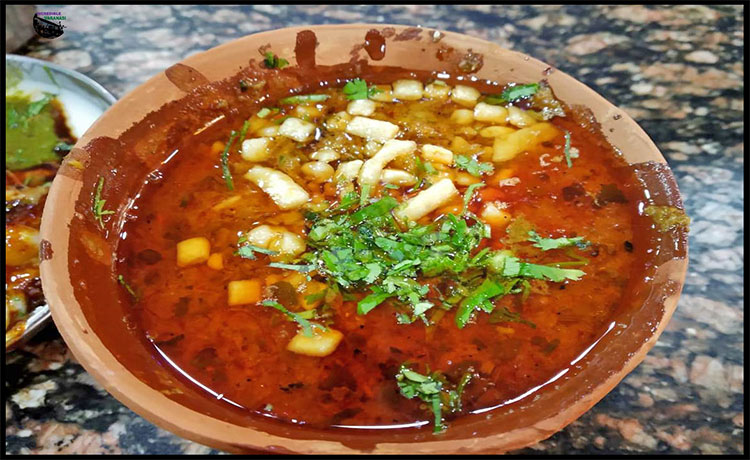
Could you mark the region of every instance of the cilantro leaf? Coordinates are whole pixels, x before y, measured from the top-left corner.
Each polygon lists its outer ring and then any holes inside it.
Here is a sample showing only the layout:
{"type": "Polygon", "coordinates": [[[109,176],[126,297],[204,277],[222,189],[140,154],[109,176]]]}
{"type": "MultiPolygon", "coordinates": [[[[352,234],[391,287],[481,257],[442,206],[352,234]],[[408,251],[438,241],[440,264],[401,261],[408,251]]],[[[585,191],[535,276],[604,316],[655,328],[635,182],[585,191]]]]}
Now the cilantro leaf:
{"type": "Polygon", "coordinates": [[[270,300],[264,300],[260,305],[273,308],[283,313],[292,320],[296,322],[302,327],[303,335],[307,337],[313,337],[313,328],[317,328],[323,331],[328,329],[319,324],[309,321],[299,314],[290,311],[278,302],[270,300]]]}
{"type": "Polygon", "coordinates": [[[103,216],[108,215],[114,214],[114,210],[108,210],[104,208],[106,202],[107,201],[101,198],[101,193],[103,188],[104,182],[104,178],[100,177],[97,183],[93,199],[92,206],[92,212],[94,216],[95,220],[97,220],[101,228],[104,228],[103,216]]]}
{"type": "Polygon", "coordinates": [[[490,300],[495,297],[503,295],[511,290],[504,283],[489,279],[485,279],[479,287],[461,302],[455,318],[456,323],[459,328],[464,328],[470,319],[473,312],[477,309],[481,309],[490,313],[494,308],[490,300]]]}
{"type": "Polygon", "coordinates": [[[123,276],[124,275],[118,275],[118,283],[122,285],[125,289],[132,297],[136,302],[138,300],[138,296],[134,290],[131,287],[125,280],[123,276]]]}
{"type": "Polygon", "coordinates": [[[494,168],[492,163],[484,162],[481,163],[470,157],[462,155],[456,155],[454,162],[457,168],[465,170],[474,177],[479,177],[483,174],[490,174],[494,172],[494,168]]]}
{"type": "Polygon", "coordinates": [[[455,387],[449,382],[445,378],[441,373],[435,372],[429,375],[423,375],[411,369],[407,363],[403,363],[395,377],[401,395],[408,399],[418,398],[427,404],[434,416],[433,429],[434,435],[443,432],[447,427],[443,420],[443,410],[447,409],[449,413],[461,410],[461,403],[460,399],[464,389],[472,377],[473,369],[463,375],[459,383],[455,387]]]}
{"type": "Polygon", "coordinates": [[[348,100],[356,100],[367,99],[383,91],[374,87],[368,87],[367,83],[364,80],[357,78],[346,83],[343,88],[343,92],[348,100]]]}
{"type": "Polygon", "coordinates": [[[279,57],[272,52],[269,51],[265,53],[263,62],[265,67],[271,69],[275,68],[282,69],[290,63],[285,59],[279,57]]]}
{"type": "Polygon", "coordinates": [[[565,269],[552,266],[521,262],[518,258],[499,253],[489,259],[489,268],[496,273],[506,277],[522,277],[547,280],[555,282],[560,282],[566,279],[576,281],[580,279],[586,273],[580,270],[574,269],[565,269]]]}
{"type": "Polygon", "coordinates": [[[278,255],[279,253],[275,251],[260,247],[249,244],[244,244],[238,247],[238,251],[235,253],[243,258],[254,260],[256,258],[254,253],[256,252],[269,255],[278,255]]]}
{"type": "Polygon", "coordinates": [[[391,293],[385,292],[377,286],[372,289],[372,293],[367,296],[358,302],[357,307],[357,314],[364,315],[379,305],[384,301],[395,294],[391,293]]]}
{"type": "Polygon", "coordinates": [[[584,248],[590,244],[581,237],[562,237],[553,239],[551,238],[544,238],[537,234],[533,229],[528,232],[529,237],[528,241],[534,242],[533,246],[541,249],[545,251],[573,246],[584,248]]]}
{"type": "Polygon", "coordinates": [[[234,188],[232,175],[228,165],[229,153],[230,148],[238,134],[236,131],[232,130],[229,139],[226,144],[221,156],[221,161],[222,177],[224,178],[226,185],[229,190],[233,190],[234,188]]]}
{"type": "Polygon", "coordinates": [[[570,132],[566,130],[564,135],[565,137],[564,154],[568,168],[572,167],[571,153],[570,148],[571,150],[571,134],[570,132]]]}
{"type": "Polygon", "coordinates": [[[532,96],[538,91],[540,87],[538,83],[532,83],[528,84],[516,85],[506,88],[502,93],[502,98],[509,102],[513,102],[520,99],[527,98],[532,96]]]}

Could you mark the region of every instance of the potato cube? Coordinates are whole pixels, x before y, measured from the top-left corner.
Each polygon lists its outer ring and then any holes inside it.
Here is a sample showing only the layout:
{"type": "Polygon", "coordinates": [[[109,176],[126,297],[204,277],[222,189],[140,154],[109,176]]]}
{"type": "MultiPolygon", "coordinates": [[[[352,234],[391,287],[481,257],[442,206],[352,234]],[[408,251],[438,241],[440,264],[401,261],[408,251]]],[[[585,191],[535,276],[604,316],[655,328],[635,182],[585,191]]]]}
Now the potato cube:
{"type": "Polygon", "coordinates": [[[400,100],[408,101],[421,99],[423,95],[423,84],[417,80],[398,80],[393,83],[393,97],[400,100]]]}
{"type": "Polygon", "coordinates": [[[255,162],[263,161],[269,158],[271,154],[269,147],[270,142],[269,138],[262,137],[258,138],[248,139],[243,141],[241,149],[241,155],[244,160],[255,162]]]}
{"type": "Polygon", "coordinates": [[[515,129],[510,127],[504,126],[490,126],[482,129],[479,133],[481,137],[490,138],[504,137],[516,131],[515,129]]]}
{"type": "Polygon", "coordinates": [[[268,225],[261,225],[254,228],[245,234],[247,241],[251,244],[258,247],[267,248],[272,240],[277,237],[278,230],[268,225]]]}
{"type": "Polygon", "coordinates": [[[310,157],[314,160],[328,163],[336,160],[340,158],[340,154],[336,151],[328,147],[324,147],[312,153],[310,157]]]}
{"type": "Polygon", "coordinates": [[[467,125],[471,124],[474,120],[474,115],[472,110],[464,109],[456,109],[451,115],[451,121],[457,124],[462,125],[467,125]]]}
{"type": "Polygon", "coordinates": [[[398,157],[408,155],[416,150],[416,143],[412,141],[397,140],[393,139],[386,142],[380,150],[371,158],[364,162],[359,173],[359,181],[360,185],[373,185],[379,182],[382,171],[387,164],[398,157]]]}
{"type": "Polygon", "coordinates": [[[427,160],[447,165],[452,165],[454,160],[453,156],[453,152],[443,147],[435,145],[430,144],[426,144],[422,146],[422,151],[423,157],[427,160]]]}
{"type": "Polygon", "coordinates": [[[417,182],[417,177],[407,172],[402,170],[392,169],[384,169],[381,174],[381,181],[387,184],[395,185],[400,187],[407,186],[415,185],[417,182]]]}
{"type": "Polygon", "coordinates": [[[181,241],[176,245],[177,253],[177,265],[181,267],[203,263],[207,261],[210,255],[210,244],[208,239],[204,237],[196,237],[181,241]]]}
{"type": "Polygon", "coordinates": [[[428,84],[425,88],[424,92],[424,96],[430,99],[439,100],[444,100],[448,98],[451,91],[451,87],[444,82],[437,79],[435,82],[428,84]]]}
{"type": "Polygon", "coordinates": [[[368,99],[358,99],[350,102],[347,107],[347,112],[351,115],[371,116],[375,112],[376,106],[375,102],[368,99]]]}
{"type": "Polygon", "coordinates": [[[287,346],[287,350],[296,353],[314,357],[323,357],[332,354],[343,338],[343,334],[336,330],[328,328],[325,332],[315,328],[311,337],[306,336],[300,331],[294,336],[287,346]]]}
{"type": "Polygon", "coordinates": [[[454,136],[451,143],[450,150],[458,154],[463,154],[470,153],[471,149],[471,145],[468,141],[463,138],[459,136],[454,136]]]}
{"type": "Polygon", "coordinates": [[[507,122],[508,111],[505,107],[479,102],[474,108],[474,118],[478,121],[485,122],[489,122],[501,124],[506,124],[507,122]]]}
{"type": "Polygon", "coordinates": [[[284,230],[282,230],[269,242],[268,249],[278,252],[280,254],[270,257],[275,260],[284,259],[289,257],[298,255],[304,252],[306,248],[306,244],[304,238],[294,233],[284,230]]]}
{"type": "Polygon", "coordinates": [[[458,192],[453,183],[450,179],[442,179],[421,192],[407,201],[406,205],[396,213],[401,220],[417,220],[449,202],[454,197],[458,196],[458,192]]]}
{"type": "Polygon", "coordinates": [[[292,139],[300,143],[308,141],[310,139],[316,128],[315,124],[297,118],[291,117],[284,120],[284,121],[279,128],[278,134],[292,139]]]}
{"type": "Polygon", "coordinates": [[[393,96],[392,89],[391,85],[375,85],[376,89],[381,90],[370,96],[370,99],[380,102],[393,102],[393,96]]]}
{"type": "Polygon", "coordinates": [[[500,202],[490,202],[486,203],[481,213],[481,218],[486,223],[493,226],[502,226],[510,223],[512,218],[506,209],[508,204],[500,202]]]}
{"type": "Polygon", "coordinates": [[[253,182],[272,198],[272,200],[283,210],[298,208],[308,201],[310,197],[306,190],[297,184],[294,180],[284,173],[274,169],[260,166],[255,166],[246,173],[244,177],[253,182]]]}
{"type": "Polygon", "coordinates": [[[254,279],[250,280],[242,280],[230,281],[227,286],[228,296],[228,305],[232,306],[256,303],[260,301],[262,297],[261,281],[254,279]]]}
{"type": "Polygon", "coordinates": [[[508,122],[514,126],[521,128],[531,126],[537,123],[537,120],[527,113],[519,108],[514,106],[508,106],[508,122]]]}
{"type": "Polygon", "coordinates": [[[456,103],[468,107],[473,107],[477,102],[481,94],[478,90],[472,87],[463,85],[456,85],[451,92],[451,99],[456,103]]]}
{"type": "Polygon", "coordinates": [[[454,178],[455,182],[459,185],[464,186],[472,185],[481,181],[481,178],[472,175],[464,171],[460,171],[455,173],[454,178]]]}
{"type": "Polygon", "coordinates": [[[494,162],[508,161],[524,151],[530,150],[543,142],[550,141],[559,135],[559,130],[553,125],[546,122],[542,122],[529,127],[520,129],[509,135],[503,138],[495,138],[493,149],[494,149],[493,158],[494,162]]]}
{"type": "Polygon", "coordinates": [[[346,127],[346,133],[369,139],[372,139],[384,142],[391,139],[395,138],[399,131],[399,127],[393,123],[359,116],[357,116],[350,121],[346,127]]]}
{"type": "Polygon", "coordinates": [[[215,270],[219,270],[223,269],[223,258],[221,253],[214,253],[209,256],[209,257],[207,261],[207,265],[211,268],[215,270]]]}

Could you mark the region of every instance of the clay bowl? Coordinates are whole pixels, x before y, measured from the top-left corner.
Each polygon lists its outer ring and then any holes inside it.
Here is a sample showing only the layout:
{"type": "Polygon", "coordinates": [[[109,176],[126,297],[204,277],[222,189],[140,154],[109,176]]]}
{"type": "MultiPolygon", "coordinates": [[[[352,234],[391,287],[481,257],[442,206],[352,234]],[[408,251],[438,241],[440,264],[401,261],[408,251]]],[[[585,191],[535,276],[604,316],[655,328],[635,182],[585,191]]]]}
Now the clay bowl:
{"type": "Polygon", "coordinates": [[[527,446],[547,438],[587,411],[643,359],[674,313],[687,266],[687,235],[683,229],[648,236],[652,270],[647,279],[631,280],[628,299],[599,340],[567,368],[529,396],[486,413],[468,415],[454,422],[442,436],[433,436],[429,430],[318,430],[240,414],[205,395],[197,385],[175,375],[137,332],[110,268],[128,206],[149,173],[170,159],[181,140],[206,135],[221,126],[223,116],[243,99],[237,88],[240,77],[260,60],[259,48],[272,50],[302,69],[359,61],[377,66],[395,66],[424,71],[445,71],[463,80],[480,79],[528,82],[546,78],[559,99],[570,105],[588,107],[611,144],[620,150],[643,184],[643,203],[683,207],[675,180],[656,146],[631,118],[582,83],[540,61],[476,38],[453,33],[399,26],[357,24],[353,25],[292,27],[248,36],[193,56],[159,74],[118,101],[81,138],[55,180],[46,205],[42,225],[42,280],[55,323],[77,359],[111,394],[151,422],[197,442],[234,452],[260,451],[286,453],[498,453],[527,446]],[[102,196],[115,213],[101,229],[91,217],[92,196],[99,176],[107,177],[102,196]],[[366,33],[375,28],[385,39],[385,58],[376,61],[381,50],[377,34],[370,33],[366,48],[366,33]],[[216,104],[218,97],[225,97],[230,104],[216,104]]]}

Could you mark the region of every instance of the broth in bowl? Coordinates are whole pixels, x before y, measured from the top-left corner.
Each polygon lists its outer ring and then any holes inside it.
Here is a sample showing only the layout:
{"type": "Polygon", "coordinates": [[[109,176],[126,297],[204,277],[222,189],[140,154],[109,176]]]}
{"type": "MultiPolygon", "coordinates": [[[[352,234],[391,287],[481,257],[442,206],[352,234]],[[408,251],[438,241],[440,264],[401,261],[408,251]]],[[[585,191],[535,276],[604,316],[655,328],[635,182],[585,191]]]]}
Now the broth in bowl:
{"type": "MultiPolygon", "coordinates": [[[[640,219],[633,194],[634,175],[601,136],[588,130],[555,97],[546,83],[508,84],[492,95],[465,84],[403,79],[379,86],[354,78],[342,86],[268,101],[251,117],[211,141],[192,145],[174,158],[139,193],[117,254],[119,278],[143,333],[163,357],[218,398],[251,412],[318,427],[412,427],[430,423],[438,433],[464,412],[487,411],[528,393],[565,368],[603,333],[622,300],[629,277],[643,277],[645,268],[632,251],[640,219]]],[[[262,85],[263,81],[243,80],[242,85],[262,85]]]]}

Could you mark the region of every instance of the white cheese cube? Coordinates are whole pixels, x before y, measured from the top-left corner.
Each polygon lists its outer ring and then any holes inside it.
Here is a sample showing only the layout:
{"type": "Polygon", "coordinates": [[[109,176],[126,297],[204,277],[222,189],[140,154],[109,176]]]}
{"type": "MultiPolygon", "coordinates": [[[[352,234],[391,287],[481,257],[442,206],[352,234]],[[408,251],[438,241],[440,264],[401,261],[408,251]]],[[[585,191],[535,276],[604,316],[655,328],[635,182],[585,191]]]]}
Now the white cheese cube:
{"type": "Polygon", "coordinates": [[[444,100],[448,98],[450,94],[451,87],[444,82],[439,80],[434,82],[427,85],[424,90],[424,96],[430,99],[439,100],[444,100]]]}
{"type": "Polygon", "coordinates": [[[443,147],[435,145],[430,144],[426,144],[422,146],[422,153],[424,158],[429,161],[443,164],[448,165],[452,165],[454,160],[453,156],[453,152],[443,147]]]}
{"type": "Polygon", "coordinates": [[[255,162],[263,161],[269,158],[271,154],[269,147],[270,142],[269,138],[262,137],[260,138],[247,139],[243,141],[241,149],[241,157],[245,160],[255,162]]]}
{"type": "Polygon", "coordinates": [[[365,161],[359,174],[359,181],[360,185],[373,185],[379,182],[381,173],[385,166],[394,159],[400,156],[408,155],[416,150],[416,143],[412,141],[397,140],[393,139],[385,143],[381,149],[371,158],[365,161]]]}
{"type": "Polygon", "coordinates": [[[469,107],[473,107],[477,102],[481,94],[478,90],[472,87],[463,85],[456,85],[451,92],[451,99],[458,104],[469,107]]]}
{"type": "Polygon", "coordinates": [[[298,142],[305,142],[310,139],[316,128],[315,124],[293,117],[289,117],[279,126],[278,134],[292,139],[298,142]]]}
{"type": "Polygon", "coordinates": [[[245,234],[247,241],[251,244],[258,247],[267,248],[273,238],[274,239],[277,235],[278,231],[268,225],[261,225],[254,228],[245,234]]]}
{"type": "Polygon", "coordinates": [[[260,187],[263,191],[269,195],[279,208],[286,210],[298,208],[308,201],[310,197],[308,193],[292,179],[287,175],[277,170],[260,166],[254,166],[243,176],[260,187]]]}
{"type": "Polygon", "coordinates": [[[506,124],[507,122],[508,111],[505,107],[479,102],[474,108],[474,119],[483,122],[489,122],[501,124],[506,124]]]}
{"type": "Polygon", "coordinates": [[[444,205],[458,195],[458,191],[450,179],[442,179],[428,188],[407,201],[406,205],[395,213],[401,220],[417,220],[444,205]]]}
{"type": "Polygon", "coordinates": [[[350,121],[346,127],[346,133],[369,139],[379,140],[383,142],[395,138],[399,131],[399,127],[393,123],[359,116],[357,116],[350,121]]]}
{"type": "Polygon", "coordinates": [[[375,111],[376,106],[375,102],[368,99],[358,99],[350,102],[347,107],[347,112],[351,115],[355,115],[368,116],[372,115],[375,111]]]}
{"type": "Polygon", "coordinates": [[[364,162],[361,160],[352,160],[352,161],[340,163],[336,171],[334,176],[334,180],[338,183],[350,182],[354,180],[358,175],[361,168],[364,162]]]}
{"type": "Polygon", "coordinates": [[[422,98],[423,94],[423,86],[421,82],[417,80],[398,80],[393,83],[393,97],[400,100],[418,100],[422,98]]]}

